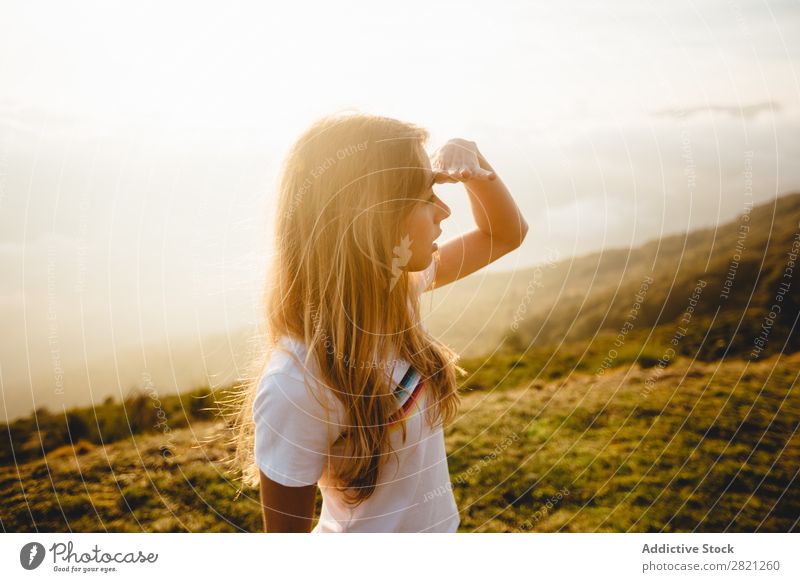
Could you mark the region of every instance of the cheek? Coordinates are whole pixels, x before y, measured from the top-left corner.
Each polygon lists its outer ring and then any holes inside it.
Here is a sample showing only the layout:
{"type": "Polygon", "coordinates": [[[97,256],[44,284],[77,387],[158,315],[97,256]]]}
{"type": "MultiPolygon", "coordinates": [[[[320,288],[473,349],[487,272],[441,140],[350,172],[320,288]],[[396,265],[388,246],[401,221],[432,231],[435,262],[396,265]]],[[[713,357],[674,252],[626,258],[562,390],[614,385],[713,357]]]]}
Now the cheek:
{"type": "Polygon", "coordinates": [[[418,238],[424,230],[424,226],[425,218],[424,213],[416,209],[407,219],[404,224],[404,232],[410,235],[412,239],[418,238]]]}

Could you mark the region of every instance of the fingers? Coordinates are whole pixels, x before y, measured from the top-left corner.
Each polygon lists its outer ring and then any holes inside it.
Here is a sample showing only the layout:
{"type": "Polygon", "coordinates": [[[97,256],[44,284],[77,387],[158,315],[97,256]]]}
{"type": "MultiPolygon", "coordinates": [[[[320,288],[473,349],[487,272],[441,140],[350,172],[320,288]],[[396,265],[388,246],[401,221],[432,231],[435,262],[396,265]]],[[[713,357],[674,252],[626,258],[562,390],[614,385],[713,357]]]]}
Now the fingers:
{"type": "Polygon", "coordinates": [[[479,168],[472,169],[468,168],[453,168],[445,170],[439,170],[435,172],[435,183],[451,183],[464,182],[472,180],[479,180],[492,181],[496,179],[496,173],[479,168]]]}
{"type": "Polygon", "coordinates": [[[438,184],[447,183],[452,183],[458,181],[451,178],[450,173],[446,171],[435,171],[434,176],[434,183],[438,184]]]}
{"type": "MultiPolygon", "coordinates": [[[[482,168],[478,168],[471,171],[466,169],[466,176],[464,177],[464,181],[471,180],[482,180],[491,181],[496,179],[496,175],[494,172],[486,170],[482,168]]],[[[464,175],[462,172],[462,176],[464,175]]]]}

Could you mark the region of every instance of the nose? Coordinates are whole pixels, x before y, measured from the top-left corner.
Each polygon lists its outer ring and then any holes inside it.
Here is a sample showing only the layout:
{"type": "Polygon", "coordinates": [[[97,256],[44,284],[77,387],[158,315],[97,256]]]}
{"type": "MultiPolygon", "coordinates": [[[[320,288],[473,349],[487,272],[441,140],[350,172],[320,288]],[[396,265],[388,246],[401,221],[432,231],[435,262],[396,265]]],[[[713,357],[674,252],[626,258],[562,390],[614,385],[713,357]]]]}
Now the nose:
{"type": "Polygon", "coordinates": [[[451,215],[451,210],[442,200],[437,197],[437,213],[439,221],[443,220],[447,218],[451,215]]]}

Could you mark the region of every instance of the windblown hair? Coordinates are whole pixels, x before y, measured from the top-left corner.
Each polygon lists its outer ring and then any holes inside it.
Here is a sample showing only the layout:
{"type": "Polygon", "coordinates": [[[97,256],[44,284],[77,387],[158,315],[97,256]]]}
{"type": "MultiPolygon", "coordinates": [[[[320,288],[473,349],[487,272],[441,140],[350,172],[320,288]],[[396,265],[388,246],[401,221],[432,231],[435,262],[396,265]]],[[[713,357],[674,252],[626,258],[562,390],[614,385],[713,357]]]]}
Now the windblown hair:
{"type": "MultiPolygon", "coordinates": [[[[402,221],[421,198],[431,179],[431,172],[423,163],[427,130],[393,119],[360,113],[332,115],[316,122],[295,142],[283,164],[275,229],[275,251],[266,294],[266,359],[270,356],[282,335],[302,340],[321,371],[321,381],[341,403],[347,415],[346,428],[340,437],[346,452],[337,458],[333,478],[349,503],[360,504],[374,493],[381,464],[391,452],[389,425],[397,410],[386,362],[393,356],[409,362],[427,383],[428,398],[427,419],[433,425],[451,423],[461,402],[457,391],[458,355],[419,326],[419,297],[412,292],[409,272],[399,269],[396,250],[403,238],[402,221]]],[[[238,464],[245,486],[257,486],[260,474],[253,458],[254,426],[252,408],[259,375],[254,373],[239,402],[236,440],[238,464]]],[[[401,420],[404,442],[407,428],[401,420]]]]}

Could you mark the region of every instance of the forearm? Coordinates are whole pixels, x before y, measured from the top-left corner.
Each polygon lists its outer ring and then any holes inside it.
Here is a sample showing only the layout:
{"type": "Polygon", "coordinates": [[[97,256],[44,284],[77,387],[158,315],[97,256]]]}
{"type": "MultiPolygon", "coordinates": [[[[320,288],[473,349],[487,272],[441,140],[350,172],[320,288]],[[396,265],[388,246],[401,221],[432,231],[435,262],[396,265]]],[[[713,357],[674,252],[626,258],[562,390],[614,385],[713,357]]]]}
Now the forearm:
{"type": "Polygon", "coordinates": [[[493,240],[516,247],[521,244],[528,230],[528,226],[510,192],[503,182],[482,154],[478,153],[478,157],[481,168],[495,173],[496,178],[492,180],[473,179],[464,182],[471,203],[472,211],[476,224],[481,231],[492,237],[493,240]]]}

